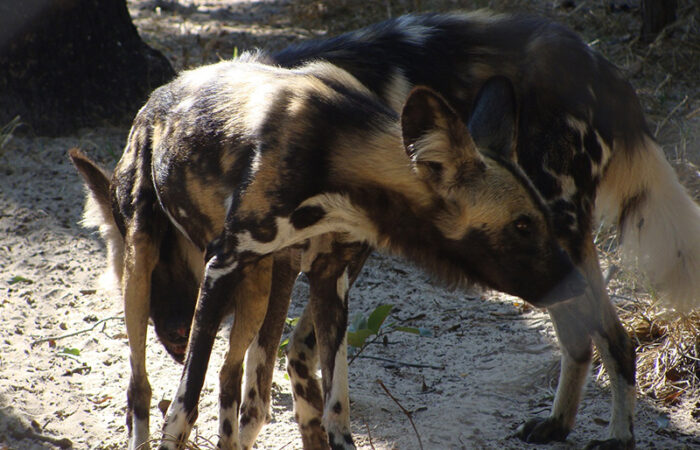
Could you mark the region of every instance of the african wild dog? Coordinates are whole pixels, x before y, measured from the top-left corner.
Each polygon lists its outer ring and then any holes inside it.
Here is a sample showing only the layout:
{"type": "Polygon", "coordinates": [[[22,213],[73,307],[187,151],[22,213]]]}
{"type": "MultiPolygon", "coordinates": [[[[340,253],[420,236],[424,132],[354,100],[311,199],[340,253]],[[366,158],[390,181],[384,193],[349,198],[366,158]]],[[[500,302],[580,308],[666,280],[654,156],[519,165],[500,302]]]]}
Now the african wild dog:
{"type": "MultiPolygon", "coordinates": [[[[586,282],[554,238],[548,208],[512,159],[516,101],[510,81],[496,76],[482,86],[468,127],[440,95],[427,88],[416,88],[408,95],[400,119],[351,75],[328,63],[314,63],[291,70],[259,64],[253,56],[221,63],[186,72],[169,84],[156,90],[134,120],[125,151],[112,176],[109,201],[124,248],[122,287],[131,353],[132,377],[129,389],[129,412],[133,414],[131,448],[147,440],[150,395],[143,350],[154,270],[159,266],[165,237],[175,235],[171,244],[181,246],[180,261],[196,260],[187,252],[198,253],[205,262],[181,382],[167,416],[161,448],[173,448],[186,440],[197,413],[197,404],[215,335],[225,314],[234,313],[229,349],[220,374],[220,447],[237,449],[243,356],[258,332],[278,290],[287,294],[299,267],[309,275],[311,290],[309,309],[316,331],[304,344],[314,359],[317,347],[323,374],[323,395],[327,406],[322,419],[301,424],[316,433],[318,445],[348,446],[353,442],[346,423],[349,411],[345,354],[348,288],[371,247],[402,255],[453,287],[475,282],[519,296],[536,305],[549,306],[583,293],[586,282]]],[[[311,382],[299,393],[303,400],[323,401],[311,382]]],[[[309,378],[302,363],[296,370],[297,379],[309,378]]],[[[73,151],[72,158],[93,166],[86,158],[73,151]]],[[[250,390],[245,398],[270,394],[250,390]]],[[[193,273],[202,264],[195,261],[188,266],[193,273]]]]}
{"type": "MultiPolygon", "coordinates": [[[[159,250],[159,260],[152,274],[149,310],[149,314],[153,321],[156,334],[168,353],[179,363],[183,362],[201,274],[203,263],[200,252],[194,250],[188,240],[171,227],[164,233],[159,250]]],[[[110,175],[84,155],[77,149],[70,149],[69,155],[88,187],[88,196],[82,222],[83,226],[98,228],[107,245],[109,268],[102,278],[101,283],[104,287],[115,289],[121,285],[123,273],[125,228],[117,225],[113,214],[110,196],[110,175]]]]}
{"type": "MultiPolygon", "coordinates": [[[[618,225],[623,252],[637,261],[670,304],[682,310],[697,307],[700,296],[700,209],[688,196],[651,135],[635,93],[616,68],[566,28],[542,18],[477,13],[469,15],[430,14],[401,17],[333,38],[304,42],[264,58],[269,63],[289,67],[313,60],[326,60],[349,72],[397,112],[414,85],[428,85],[448,100],[466,123],[475,112],[475,98],[485,82],[495,76],[504,76],[514,84],[517,99],[516,160],[553,211],[554,233],[588,280],[590,289],[574,302],[563,303],[549,309],[562,347],[561,376],[550,418],[527,421],[519,430],[519,437],[531,443],[565,439],[572,428],[592,355],[591,340],[596,344],[612,381],[613,405],[608,439],[591,443],[591,447],[634,447],[633,421],[635,372],[634,350],[608,298],[593,243],[592,231],[596,218],[604,218],[618,225]]],[[[293,387],[301,381],[298,373],[313,373],[314,349],[304,343],[313,342],[313,322],[307,309],[289,346],[289,372],[293,387]],[[294,355],[304,355],[307,364],[294,355]]],[[[277,349],[255,340],[247,360],[245,382],[252,392],[269,392],[258,373],[272,370],[277,349]]],[[[269,399],[259,395],[245,398],[241,410],[241,441],[244,447],[251,447],[269,409],[269,399]]],[[[320,423],[324,403],[319,398],[311,408],[307,402],[296,403],[305,418],[299,423],[307,444],[315,439],[308,423],[320,423]]],[[[281,328],[284,323],[266,320],[265,334],[281,328]]]]}

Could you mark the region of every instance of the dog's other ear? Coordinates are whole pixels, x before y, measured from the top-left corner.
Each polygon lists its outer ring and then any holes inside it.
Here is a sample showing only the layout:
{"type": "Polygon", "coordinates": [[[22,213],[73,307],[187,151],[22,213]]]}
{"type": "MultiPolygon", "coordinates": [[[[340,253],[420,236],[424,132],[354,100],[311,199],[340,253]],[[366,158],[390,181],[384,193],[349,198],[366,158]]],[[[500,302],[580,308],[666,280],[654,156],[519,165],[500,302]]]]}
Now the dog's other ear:
{"type": "Polygon", "coordinates": [[[517,108],[515,92],[511,81],[501,75],[487,80],[481,88],[477,95],[471,117],[468,126],[471,135],[478,149],[485,154],[507,160],[513,160],[515,156],[515,151],[517,120],[517,108]]]}
{"type": "Polygon", "coordinates": [[[466,126],[448,103],[436,92],[426,87],[416,87],[410,93],[404,106],[401,117],[401,125],[404,148],[412,162],[414,170],[418,176],[438,190],[445,189],[459,177],[476,175],[483,170],[484,163],[474,143],[466,126]]]}
{"type": "Polygon", "coordinates": [[[91,194],[98,204],[107,208],[111,217],[110,194],[110,177],[106,172],[84,154],[77,148],[73,148],[68,151],[69,157],[83,179],[91,194]]]}

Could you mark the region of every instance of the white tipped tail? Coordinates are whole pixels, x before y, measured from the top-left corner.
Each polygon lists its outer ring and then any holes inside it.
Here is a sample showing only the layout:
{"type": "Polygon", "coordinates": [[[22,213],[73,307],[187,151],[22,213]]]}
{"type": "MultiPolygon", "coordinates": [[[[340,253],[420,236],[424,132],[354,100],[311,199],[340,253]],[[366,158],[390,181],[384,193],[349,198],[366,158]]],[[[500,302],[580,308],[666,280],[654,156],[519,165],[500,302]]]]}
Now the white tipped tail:
{"type": "Polygon", "coordinates": [[[681,311],[689,311],[700,307],[700,208],[687,193],[657,143],[649,137],[645,137],[642,143],[633,149],[620,149],[614,155],[606,171],[598,192],[596,211],[604,219],[618,224],[623,254],[628,261],[635,262],[648,276],[662,299],[669,306],[681,311]]]}

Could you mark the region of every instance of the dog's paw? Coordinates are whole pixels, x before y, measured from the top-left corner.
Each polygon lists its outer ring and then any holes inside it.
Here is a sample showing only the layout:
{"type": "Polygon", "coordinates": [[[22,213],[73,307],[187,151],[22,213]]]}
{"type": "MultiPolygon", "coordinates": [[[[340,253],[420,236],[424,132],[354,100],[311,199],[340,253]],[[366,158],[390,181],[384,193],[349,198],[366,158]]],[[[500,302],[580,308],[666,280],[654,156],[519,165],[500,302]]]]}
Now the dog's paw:
{"type": "Polygon", "coordinates": [[[535,418],[528,421],[521,425],[516,431],[515,436],[528,443],[536,443],[540,444],[555,441],[564,441],[571,430],[566,427],[557,419],[549,417],[547,418],[535,418]]]}

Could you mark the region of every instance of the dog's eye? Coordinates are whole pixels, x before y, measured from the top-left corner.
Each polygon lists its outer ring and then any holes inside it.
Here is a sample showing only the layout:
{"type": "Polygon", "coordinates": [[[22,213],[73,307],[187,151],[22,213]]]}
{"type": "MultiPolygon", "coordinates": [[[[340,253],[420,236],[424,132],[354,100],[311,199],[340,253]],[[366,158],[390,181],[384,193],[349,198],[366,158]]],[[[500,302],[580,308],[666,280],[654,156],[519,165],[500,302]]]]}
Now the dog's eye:
{"type": "Polygon", "coordinates": [[[531,231],[533,220],[528,216],[522,215],[515,220],[513,224],[515,228],[520,234],[525,235],[529,235],[531,231]]]}

